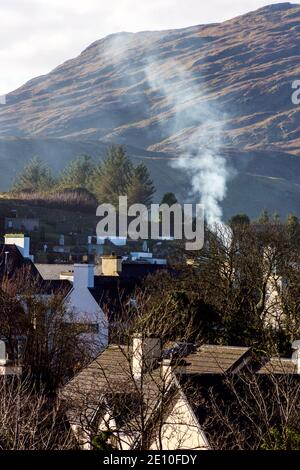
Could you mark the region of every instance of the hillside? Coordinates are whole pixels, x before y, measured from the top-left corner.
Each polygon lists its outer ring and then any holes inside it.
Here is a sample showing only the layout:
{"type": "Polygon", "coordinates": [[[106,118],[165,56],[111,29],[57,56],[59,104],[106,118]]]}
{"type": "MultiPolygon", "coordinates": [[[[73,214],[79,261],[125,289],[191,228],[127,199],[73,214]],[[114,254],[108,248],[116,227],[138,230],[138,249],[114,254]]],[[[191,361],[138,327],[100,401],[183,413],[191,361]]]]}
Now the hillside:
{"type": "Polygon", "coordinates": [[[231,167],[238,170],[228,187],[227,197],[222,204],[227,215],[242,209],[254,216],[265,206],[283,213],[290,211],[300,213],[299,185],[300,181],[300,107],[291,104],[292,81],[300,78],[300,6],[287,3],[269,6],[223,23],[159,32],[123,33],[109,36],[92,44],[77,57],[64,63],[48,74],[34,79],[7,96],[7,104],[0,107],[0,157],[2,172],[0,179],[1,189],[5,189],[23,163],[37,153],[57,170],[76,155],[86,153],[101,157],[109,142],[125,143],[134,158],[145,159],[152,172],[160,194],[167,190],[173,190],[187,200],[189,175],[180,170],[170,169],[169,162],[185,152],[187,143],[195,133],[201,133],[200,147],[216,139],[215,130],[205,122],[207,113],[219,132],[220,144],[218,149],[231,167]]]}

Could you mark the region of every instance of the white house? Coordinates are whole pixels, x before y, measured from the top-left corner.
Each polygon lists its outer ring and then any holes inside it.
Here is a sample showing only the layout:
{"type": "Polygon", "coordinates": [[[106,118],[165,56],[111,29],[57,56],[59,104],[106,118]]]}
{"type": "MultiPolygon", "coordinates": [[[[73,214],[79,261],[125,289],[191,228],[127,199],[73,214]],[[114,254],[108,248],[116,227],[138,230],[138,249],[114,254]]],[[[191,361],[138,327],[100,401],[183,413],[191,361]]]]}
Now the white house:
{"type": "Polygon", "coordinates": [[[22,371],[22,368],[9,360],[6,350],[6,345],[4,341],[0,340],[0,376],[20,376],[22,371]]]}
{"type": "Polygon", "coordinates": [[[30,254],[30,238],[20,234],[5,235],[5,243],[1,250],[3,254],[2,270],[2,274],[13,279],[19,270],[26,266],[26,276],[30,276],[39,288],[39,296],[46,297],[56,293],[60,291],[66,294],[65,300],[67,309],[66,323],[70,322],[75,323],[78,327],[91,341],[98,352],[108,345],[108,322],[104,313],[96,299],[94,288],[94,266],[86,264],[76,264],[71,271],[61,275],[63,265],[59,266],[60,274],[56,274],[51,273],[51,269],[56,269],[58,265],[46,265],[46,276],[43,275],[43,269],[42,265],[34,265],[33,258],[30,254]]]}
{"type": "Polygon", "coordinates": [[[108,321],[103,311],[93,295],[94,285],[94,265],[88,264],[74,264],[73,281],[73,285],[66,297],[67,308],[71,313],[71,317],[72,321],[79,325],[85,333],[89,335],[96,345],[98,350],[100,350],[106,347],[108,343],[108,321]]]}
{"type": "Polygon", "coordinates": [[[207,376],[222,377],[226,373],[236,373],[251,360],[251,348],[204,345],[199,347],[189,344],[178,344],[162,351],[160,338],[146,338],[135,336],[132,346],[110,345],[89,365],[80,372],[62,389],[61,394],[69,408],[67,414],[68,419],[75,436],[82,448],[87,450],[92,448],[91,442],[94,434],[99,435],[108,432],[111,445],[115,448],[125,450],[139,448],[142,439],[147,435],[147,448],[154,450],[209,450],[211,446],[199,420],[198,407],[185,384],[184,378],[192,379],[207,376]]]}

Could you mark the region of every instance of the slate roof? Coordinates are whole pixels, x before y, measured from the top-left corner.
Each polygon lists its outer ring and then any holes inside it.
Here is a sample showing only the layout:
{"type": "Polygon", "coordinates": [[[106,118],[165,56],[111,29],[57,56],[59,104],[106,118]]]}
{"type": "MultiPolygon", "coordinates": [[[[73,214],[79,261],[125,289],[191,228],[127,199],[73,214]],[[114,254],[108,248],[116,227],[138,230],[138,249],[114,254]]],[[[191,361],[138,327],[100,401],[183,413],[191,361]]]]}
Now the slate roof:
{"type": "MultiPolygon", "coordinates": [[[[120,396],[130,395],[135,396],[137,388],[132,378],[131,365],[132,350],[126,346],[109,345],[96,359],[83,369],[71,380],[64,387],[61,394],[70,404],[69,419],[75,422],[79,419],[79,410],[85,410],[89,417],[94,416],[100,406],[101,398],[113,394],[120,396]]],[[[186,376],[195,375],[203,376],[205,374],[222,374],[235,368],[250,354],[250,348],[235,348],[223,346],[215,346],[203,345],[193,353],[186,356],[185,361],[187,365],[183,372],[186,376]]],[[[163,382],[160,366],[154,368],[143,376],[143,398],[147,403],[147,412],[150,417],[158,406],[162,395],[163,382]]]]}
{"type": "Polygon", "coordinates": [[[55,293],[62,292],[62,293],[67,292],[71,289],[71,285],[69,281],[61,280],[44,280],[42,276],[32,261],[23,257],[18,248],[14,245],[8,245],[2,244],[0,247],[0,281],[5,275],[10,280],[17,279],[22,273],[26,276],[26,280],[30,285],[35,287],[40,293],[48,295],[55,293]],[[5,257],[7,261],[5,266],[5,257]],[[5,254],[7,252],[7,257],[5,254]]]}
{"type": "Polygon", "coordinates": [[[110,345],[93,361],[65,385],[61,392],[60,396],[66,400],[68,404],[68,418],[72,424],[86,421],[91,422],[101,408],[104,399],[109,402],[114,410],[114,419],[122,426],[129,422],[139,418],[139,402],[142,398],[149,418],[159,405],[163,386],[160,369],[155,369],[143,376],[143,385],[139,388],[139,383],[134,381],[132,377],[131,362],[131,350],[125,346],[110,345]]]}
{"type": "MultiPolygon", "coordinates": [[[[122,265],[122,271],[119,276],[110,276],[94,275],[94,288],[88,289],[98,304],[109,303],[111,308],[112,313],[116,311],[120,303],[120,295],[122,299],[131,295],[134,291],[136,287],[140,286],[146,277],[159,271],[167,268],[163,265],[152,265],[144,262],[136,263],[124,262],[122,265]]],[[[37,271],[37,275],[41,276],[44,280],[51,281],[59,281],[61,272],[73,272],[74,268],[73,264],[44,264],[35,263],[35,267],[37,271]]]]}
{"type": "Polygon", "coordinates": [[[295,364],[292,360],[293,359],[277,358],[271,358],[269,361],[264,364],[258,372],[260,374],[272,374],[293,375],[297,374],[298,376],[297,368],[295,364]]]}
{"type": "Polygon", "coordinates": [[[250,354],[251,348],[210,345],[203,345],[194,352],[185,357],[185,361],[187,365],[185,369],[185,374],[222,374],[233,370],[245,361],[250,358],[250,354]]]}
{"type": "Polygon", "coordinates": [[[152,264],[144,261],[140,262],[122,262],[122,271],[119,276],[122,278],[138,279],[142,279],[149,275],[154,274],[159,271],[164,271],[169,270],[167,265],[152,264]]]}
{"type": "Polygon", "coordinates": [[[19,250],[15,245],[0,244],[0,277],[1,279],[4,275],[11,279],[15,275],[16,271],[22,268],[27,270],[32,277],[42,280],[42,278],[35,266],[30,259],[25,259],[19,250]],[[4,255],[6,251],[9,254],[4,255]],[[5,258],[7,262],[5,266],[5,258]]]}
{"type": "Polygon", "coordinates": [[[58,280],[60,279],[60,275],[62,272],[73,271],[75,265],[71,264],[53,264],[39,263],[35,263],[35,265],[41,276],[46,280],[58,280]]]}

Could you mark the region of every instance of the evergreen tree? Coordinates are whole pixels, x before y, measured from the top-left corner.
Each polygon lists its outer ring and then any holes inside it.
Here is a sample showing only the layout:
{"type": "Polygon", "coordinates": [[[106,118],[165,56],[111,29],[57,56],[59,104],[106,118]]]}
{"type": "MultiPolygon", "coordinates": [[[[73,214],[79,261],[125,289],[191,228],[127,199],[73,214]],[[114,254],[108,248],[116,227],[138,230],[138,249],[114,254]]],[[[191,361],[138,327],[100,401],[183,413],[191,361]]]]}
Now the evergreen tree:
{"type": "Polygon", "coordinates": [[[176,197],[174,193],[172,192],[169,192],[165,193],[161,201],[161,204],[166,204],[170,207],[178,202],[176,197]]]}
{"type": "Polygon", "coordinates": [[[267,210],[268,209],[264,209],[261,213],[259,218],[258,221],[261,224],[265,224],[269,223],[270,219],[269,214],[267,210]]]}
{"type": "Polygon", "coordinates": [[[147,168],[144,164],[138,164],[133,170],[128,187],[128,193],[127,191],[129,205],[137,203],[143,204],[149,207],[152,202],[152,197],[155,192],[155,188],[147,168]]]}
{"type": "Polygon", "coordinates": [[[117,207],[119,200],[119,196],[128,196],[129,204],[137,202],[148,205],[151,203],[152,196],[155,190],[147,168],[143,164],[134,166],[126,154],[123,146],[119,145],[114,145],[109,150],[103,162],[94,170],[91,181],[91,188],[99,203],[110,203],[117,207]]]}
{"type": "Polygon", "coordinates": [[[14,191],[21,191],[32,192],[39,191],[43,192],[53,188],[55,183],[55,180],[49,167],[42,162],[38,157],[35,157],[25,166],[22,172],[19,176],[15,184],[12,189],[14,191]]]}
{"type": "Polygon", "coordinates": [[[231,227],[241,225],[249,225],[251,221],[247,214],[241,213],[242,214],[237,214],[234,216],[229,220],[229,224],[231,227]]]}
{"type": "Polygon", "coordinates": [[[108,203],[118,206],[118,197],[127,195],[128,186],[133,170],[133,166],[126,154],[123,147],[114,145],[109,149],[103,162],[98,165],[93,173],[91,187],[99,203],[108,203]]]}
{"type": "Polygon", "coordinates": [[[94,166],[91,157],[85,155],[78,158],[74,160],[65,168],[60,177],[59,182],[59,189],[75,189],[82,188],[87,189],[89,185],[91,176],[94,170],[94,166]]]}
{"type": "Polygon", "coordinates": [[[286,225],[287,231],[290,238],[293,242],[299,244],[300,240],[300,223],[298,217],[292,214],[287,215],[286,225]]]}

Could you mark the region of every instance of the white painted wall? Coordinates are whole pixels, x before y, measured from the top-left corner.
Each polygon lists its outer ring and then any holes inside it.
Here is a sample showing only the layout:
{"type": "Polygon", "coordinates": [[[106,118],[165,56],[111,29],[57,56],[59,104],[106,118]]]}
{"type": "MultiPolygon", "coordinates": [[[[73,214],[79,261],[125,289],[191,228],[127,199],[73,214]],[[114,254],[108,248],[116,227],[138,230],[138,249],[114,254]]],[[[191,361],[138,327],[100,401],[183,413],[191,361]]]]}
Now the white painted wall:
{"type": "Polygon", "coordinates": [[[98,352],[103,349],[108,345],[108,321],[103,311],[87,288],[74,287],[67,297],[67,309],[71,314],[72,322],[92,324],[94,323],[98,324],[99,332],[98,334],[87,333],[92,342],[95,342],[96,351],[98,352]]]}
{"type": "Polygon", "coordinates": [[[98,324],[99,333],[88,333],[86,338],[91,339],[91,342],[95,343],[96,352],[98,352],[108,345],[108,321],[103,311],[94,298],[89,289],[94,287],[94,265],[89,264],[74,264],[74,270],[73,289],[71,290],[66,299],[67,303],[67,308],[70,313],[70,321],[77,323],[92,324],[98,324]]]}
{"type": "Polygon", "coordinates": [[[210,449],[208,441],[204,432],[201,428],[195,415],[184,393],[181,391],[174,402],[173,407],[169,414],[165,419],[161,429],[160,437],[162,444],[162,449],[160,447],[159,438],[151,444],[150,450],[208,450],[210,449]]]}
{"type": "Polygon", "coordinates": [[[24,258],[27,258],[32,260],[33,262],[33,257],[30,253],[30,238],[22,235],[18,236],[18,235],[13,236],[8,234],[9,235],[5,235],[5,244],[8,245],[15,245],[18,249],[24,258]]]}
{"type": "Polygon", "coordinates": [[[86,288],[93,288],[94,286],[94,265],[90,264],[74,264],[73,284],[75,289],[86,288]]]}

